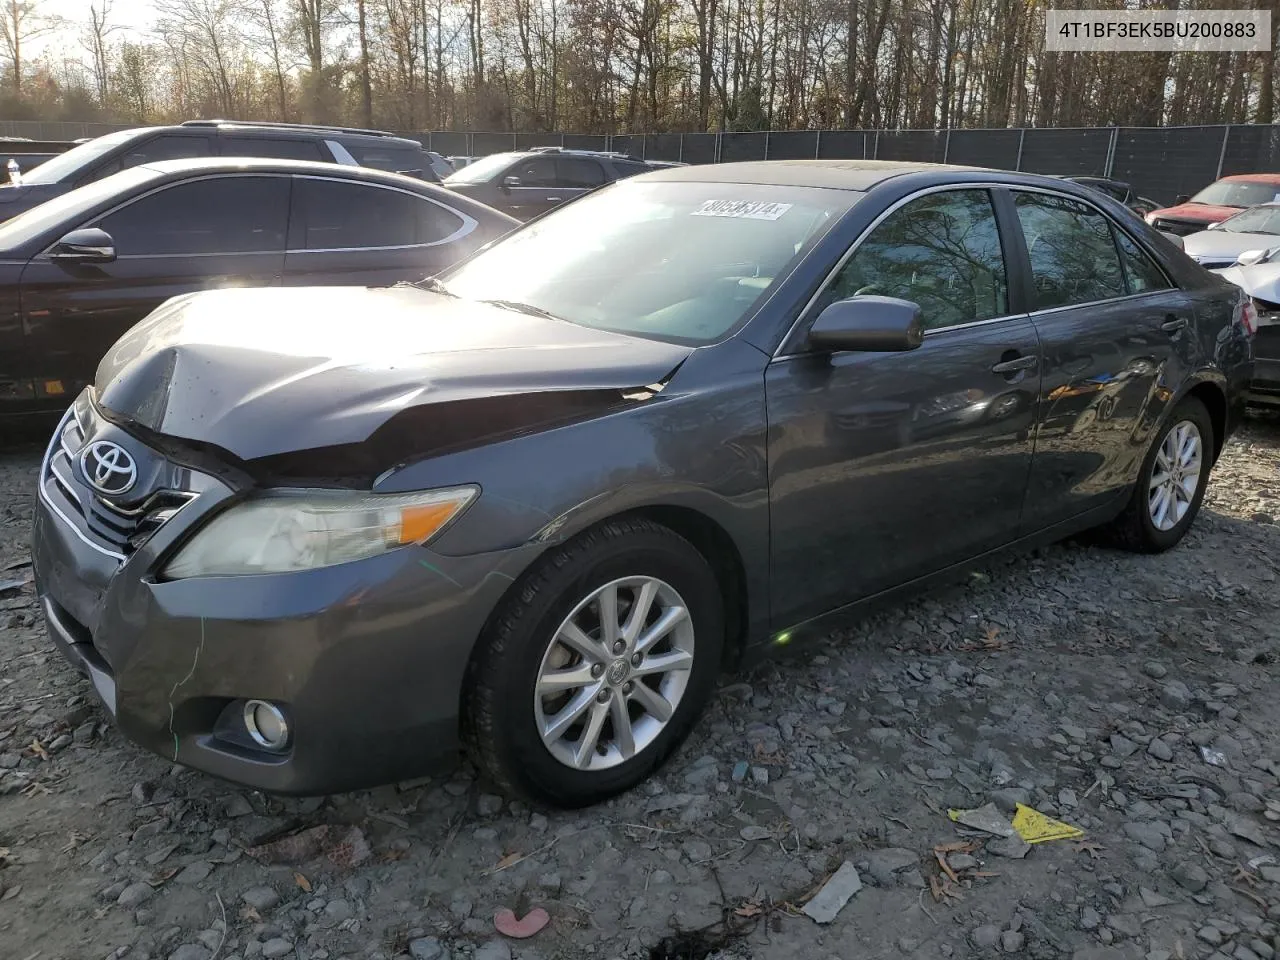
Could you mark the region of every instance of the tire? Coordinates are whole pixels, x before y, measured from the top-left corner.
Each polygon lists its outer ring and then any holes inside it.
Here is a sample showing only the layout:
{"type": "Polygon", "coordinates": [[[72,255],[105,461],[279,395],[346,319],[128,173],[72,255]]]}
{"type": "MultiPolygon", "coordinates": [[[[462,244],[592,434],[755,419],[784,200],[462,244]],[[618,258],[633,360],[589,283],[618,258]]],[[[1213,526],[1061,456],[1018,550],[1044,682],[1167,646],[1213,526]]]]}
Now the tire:
{"type": "Polygon", "coordinates": [[[566,808],[588,806],[634,787],[657,769],[693,728],[709,697],[723,658],[724,622],[720,589],[709,563],[690,543],[668,528],[638,517],[604,522],[542,558],[509,595],[483,632],[465,676],[461,734],[472,759],[502,790],[540,804],[566,808]],[[606,618],[600,605],[613,595],[622,653],[603,646],[606,618]],[[652,627],[665,615],[672,624],[645,653],[636,653],[656,632],[652,627]],[[628,619],[647,594],[652,602],[642,624],[628,619]],[[666,663],[674,668],[640,677],[631,671],[655,669],[666,663]],[[596,750],[585,748],[592,725],[599,737],[596,750]],[[534,695],[539,681],[562,690],[534,695]],[[577,706],[583,710],[567,728],[558,730],[577,706]],[[627,748],[623,725],[632,732],[630,756],[627,748]],[[679,668],[689,653],[688,669],[679,668]]]}
{"type": "Polygon", "coordinates": [[[1209,478],[1215,441],[1213,423],[1203,403],[1192,397],[1186,397],[1176,405],[1157,434],[1145,458],[1131,499],[1121,515],[1104,530],[1115,545],[1134,552],[1155,553],[1167,550],[1179,543],[1198,514],[1209,478]],[[1152,486],[1165,473],[1166,444],[1177,446],[1176,432],[1190,426],[1198,438],[1199,453],[1195,489],[1187,499],[1169,485],[1169,491],[1178,493],[1160,523],[1155,519],[1160,516],[1152,486]],[[1181,509],[1181,517],[1174,516],[1181,509]]]}

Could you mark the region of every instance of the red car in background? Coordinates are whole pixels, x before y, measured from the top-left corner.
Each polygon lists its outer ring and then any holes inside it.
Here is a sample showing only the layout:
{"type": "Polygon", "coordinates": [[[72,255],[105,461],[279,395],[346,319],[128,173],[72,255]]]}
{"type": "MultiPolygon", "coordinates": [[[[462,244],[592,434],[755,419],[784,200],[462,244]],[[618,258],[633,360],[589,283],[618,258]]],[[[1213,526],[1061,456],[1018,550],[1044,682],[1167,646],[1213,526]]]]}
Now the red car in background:
{"type": "Polygon", "coordinates": [[[1221,178],[1191,197],[1179,196],[1175,206],[1154,210],[1146,215],[1146,221],[1160,231],[1183,236],[1206,229],[1211,224],[1220,222],[1246,208],[1262,203],[1280,200],[1280,174],[1244,174],[1221,178]]]}

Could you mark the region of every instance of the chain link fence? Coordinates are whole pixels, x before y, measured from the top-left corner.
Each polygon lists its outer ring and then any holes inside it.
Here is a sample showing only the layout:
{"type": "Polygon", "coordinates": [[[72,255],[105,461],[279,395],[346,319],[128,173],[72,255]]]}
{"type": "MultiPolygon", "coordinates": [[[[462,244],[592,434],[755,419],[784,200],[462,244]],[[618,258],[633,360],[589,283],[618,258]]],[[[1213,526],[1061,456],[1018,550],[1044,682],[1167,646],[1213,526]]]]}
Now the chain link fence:
{"type": "MultiPolygon", "coordinates": [[[[1138,194],[1166,204],[1180,194],[1192,194],[1219,176],[1252,172],[1280,172],[1280,125],[1208,125],[1158,128],[1040,128],[965,130],[844,130],[625,135],[614,136],[550,133],[425,132],[403,134],[446,156],[479,156],[540,146],[619,151],[645,158],[696,164],[771,159],[850,158],[954,163],[1047,174],[1102,176],[1128,182],[1138,194]]],[[[0,121],[0,136],[18,136],[38,140],[71,140],[102,135],[129,125],[54,121],[0,121]]]]}

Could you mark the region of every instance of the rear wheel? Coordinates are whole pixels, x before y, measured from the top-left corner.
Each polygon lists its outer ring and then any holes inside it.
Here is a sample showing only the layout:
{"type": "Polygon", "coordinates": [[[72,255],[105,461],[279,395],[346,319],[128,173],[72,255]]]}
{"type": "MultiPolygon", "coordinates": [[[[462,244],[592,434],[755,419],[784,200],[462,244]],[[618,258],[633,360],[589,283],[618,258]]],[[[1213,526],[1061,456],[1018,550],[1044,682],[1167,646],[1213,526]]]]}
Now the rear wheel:
{"type": "Polygon", "coordinates": [[[1212,420],[1202,402],[1189,396],[1179,403],[1157,435],[1146,457],[1132,498],[1122,514],[1107,529],[1113,540],[1123,548],[1141,552],[1160,552],[1176,545],[1190,527],[1200,507],[1208,481],[1215,440],[1212,420]]]}
{"type": "Polygon", "coordinates": [[[602,524],[544,558],[516,589],[480,642],[468,674],[463,733],[474,759],[502,788],[537,801],[570,808],[590,804],[635,786],[657,768],[688,733],[704,707],[719,668],[724,633],[719,589],[711,568],[695,548],[672,530],[642,519],[622,519],[602,524]]]}

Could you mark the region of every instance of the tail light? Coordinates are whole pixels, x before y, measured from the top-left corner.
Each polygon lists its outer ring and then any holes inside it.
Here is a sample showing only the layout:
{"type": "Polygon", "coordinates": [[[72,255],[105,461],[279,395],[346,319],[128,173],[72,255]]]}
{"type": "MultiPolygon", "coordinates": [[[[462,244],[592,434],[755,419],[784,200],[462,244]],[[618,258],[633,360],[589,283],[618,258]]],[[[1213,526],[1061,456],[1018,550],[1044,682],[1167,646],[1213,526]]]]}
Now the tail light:
{"type": "Polygon", "coordinates": [[[1252,337],[1256,334],[1258,327],[1258,309],[1253,299],[1246,297],[1240,302],[1238,313],[1238,322],[1245,330],[1248,336],[1252,337]]]}

